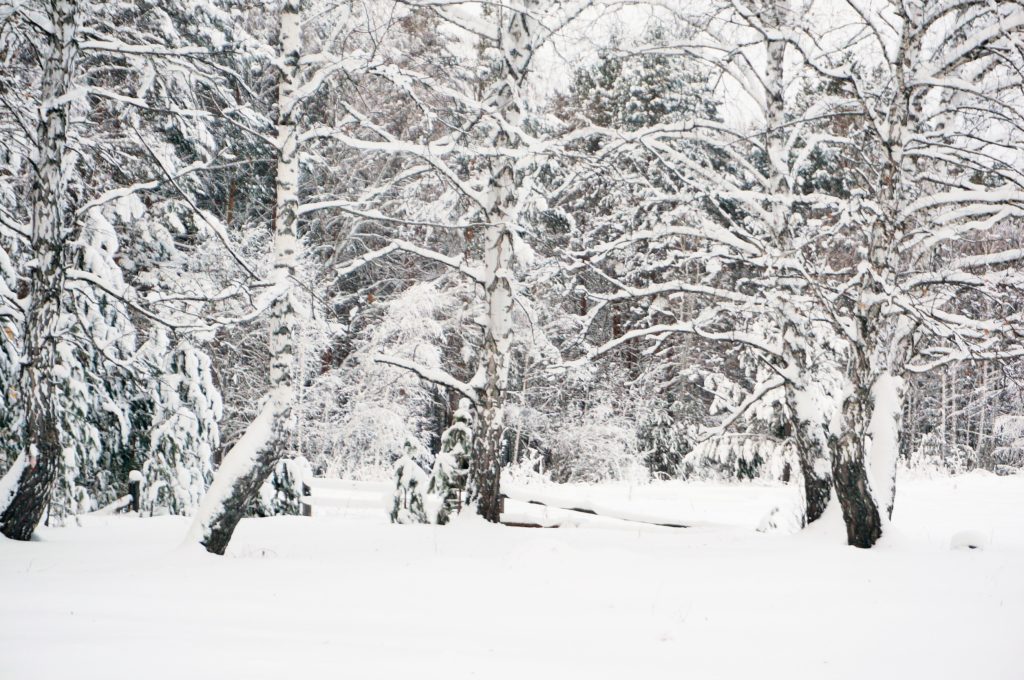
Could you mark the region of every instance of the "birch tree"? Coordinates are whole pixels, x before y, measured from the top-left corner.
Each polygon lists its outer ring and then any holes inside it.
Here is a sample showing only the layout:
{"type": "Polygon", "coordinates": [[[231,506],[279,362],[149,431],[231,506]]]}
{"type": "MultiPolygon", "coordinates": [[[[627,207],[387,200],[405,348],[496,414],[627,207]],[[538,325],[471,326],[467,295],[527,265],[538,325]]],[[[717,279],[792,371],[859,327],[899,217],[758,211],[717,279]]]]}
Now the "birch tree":
{"type": "Polygon", "coordinates": [[[60,383],[65,359],[61,343],[61,300],[65,283],[66,247],[74,236],[73,206],[66,192],[69,167],[71,162],[67,139],[69,112],[75,93],[74,75],[79,53],[79,8],[76,0],[53,0],[46,5],[40,115],[36,136],[32,201],[31,243],[37,260],[30,277],[30,297],[26,311],[25,364],[20,390],[26,400],[26,427],[31,436],[28,445],[5,475],[0,503],[0,530],[9,538],[29,541],[44,512],[57,476],[63,451],[59,407],[61,400],[59,392],[69,387],[60,383]]]}
{"type": "MultiPolygon", "coordinates": [[[[377,76],[396,84],[398,90],[418,103],[435,98],[453,104],[465,121],[465,129],[435,131],[426,141],[402,139],[353,109],[352,116],[361,123],[361,134],[371,133],[376,139],[356,138],[339,130],[330,134],[336,141],[377,154],[403,159],[406,164],[392,182],[423,175],[435,178],[446,188],[430,210],[448,209],[441,219],[377,215],[378,219],[439,227],[446,223],[465,232],[468,241],[481,231],[479,255],[467,248],[452,255],[402,238],[386,238],[383,246],[355,257],[337,269],[345,277],[383,258],[400,254],[417,257],[461,274],[476,285],[485,311],[474,373],[462,381],[447,370],[423,366],[401,357],[380,357],[381,361],[406,369],[471,399],[477,411],[467,492],[471,507],[489,521],[500,521],[500,476],[507,434],[504,410],[514,365],[514,307],[524,306],[515,256],[525,242],[523,227],[531,197],[524,190],[524,174],[533,159],[552,152],[559,142],[545,140],[528,150],[524,140],[536,143],[523,131],[526,109],[523,92],[538,48],[590,3],[566,5],[527,2],[513,7],[500,4],[487,8],[483,21],[468,16],[454,3],[428,3],[422,7],[458,32],[476,37],[486,58],[479,64],[486,84],[481,97],[463,87],[439,86],[422,73],[381,68],[377,76]]],[[[375,212],[357,201],[325,201],[316,209],[349,209],[372,218],[375,212]]],[[[369,190],[366,196],[382,196],[384,189],[369,190]]]]}
{"type": "Polygon", "coordinates": [[[278,62],[279,73],[275,148],[277,155],[273,250],[272,301],[269,312],[270,355],[269,390],[259,414],[225,457],[210,489],[202,501],[189,535],[189,540],[201,543],[210,553],[223,554],[237,524],[247,511],[262,485],[286,451],[294,424],[292,414],[295,385],[297,305],[294,289],[300,243],[297,234],[299,198],[299,171],[296,93],[301,47],[301,0],[286,0],[279,9],[278,62]]]}
{"type": "Polygon", "coordinates": [[[883,534],[894,503],[896,462],[899,449],[908,374],[964,359],[992,360],[1020,353],[1020,316],[1015,304],[1022,285],[1017,265],[1023,255],[1000,235],[1019,218],[1020,163],[1002,150],[1016,141],[1021,124],[1016,43],[1024,18],[1020,3],[889,3],[877,19],[850,3],[882,61],[884,81],[876,80],[851,46],[846,69],[830,73],[843,82],[871,142],[866,186],[850,205],[844,220],[852,231],[861,260],[835,288],[835,306],[851,348],[841,434],[837,434],[833,473],[851,544],[869,548],[883,534]],[[950,245],[967,237],[990,245],[987,255],[958,253],[950,245]],[[966,309],[957,302],[978,295],[994,302],[988,313],[966,309]]]}
{"type": "MultiPolygon", "coordinates": [[[[513,273],[513,240],[519,236],[521,174],[512,157],[500,156],[493,162],[483,205],[484,245],[483,287],[487,310],[487,322],[484,329],[482,361],[483,381],[479,406],[479,424],[470,465],[468,497],[471,503],[476,503],[479,515],[490,521],[499,522],[501,509],[500,482],[504,436],[504,407],[512,358],[513,307],[515,295],[513,273]]],[[[497,41],[501,61],[498,76],[485,101],[497,123],[489,145],[500,153],[519,146],[516,130],[523,122],[522,93],[539,37],[539,28],[529,14],[534,3],[526,3],[522,12],[499,7],[497,11],[498,32],[497,41]]]]}
{"type": "Polygon", "coordinates": [[[719,351],[736,346],[755,360],[748,396],[733,403],[717,426],[706,428],[701,440],[721,437],[768,403],[782,413],[796,450],[804,491],[803,523],[813,522],[822,515],[831,495],[827,426],[832,414],[833,370],[840,351],[829,328],[814,316],[812,289],[806,282],[821,217],[838,198],[811,190],[805,181],[811,162],[825,140],[810,130],[807,121],[821,114],[821,107],[791,94],[807,80],[807,69],[785,39],[802,10],[782,1],[725,3],[708,9],[680,10],[675,19],[688,28],[682,34],[623,48],[624,54],[656,54],[670,60],[701,64],[719,85],[718,98],[743,110],[718,118],[696,114],[674,124],[636,129],[625,143],[607,144],[605,154],[650,154],[664,169],[668,182],[650,189],[646,200],[660,211],[649,227],[585,247],[572,256],[588,267],[623,249],[667,248],[680,264],[659,273],[655,280],[642,286],[628,285],[619,276],[603,275],[613,292],[589,291],[598,304],[587,313],[590,319],[606,305],[631,306],[653,298],[667,301],[657,306],[659,318],[588,351],[592,358],[646,339],[660,347],[673,335],[691,336],[719,351]]]}
{"type": "MultiPolygon", "coordinates": [[[[32,426],[29,412],[41,413],[37,393],[46,395],[42,419],[56,418],[58,484],[35,484],[28,476],[26,490],[38,488],[33,513],[20,528],[25,537],[44,512],[50,522],[109,503],[126,493],[129,471],[140,468],[152,453],[147,442],[176,437],[186,415],[204,422],[198,437],[190,437],[185,459],[216,441],[217,408],[204,409],[219,402],[214,389],[207,400],[175,399],[155,387],[175,369],[150,353],[153,325],[186,336],[218,325],[204,311],[203,302],[218,297],[208,276],[197,265],[188,278],[172,274],[169,266],[187,262],[181,250],[201,246],[205,236],[227,239],[216,220],[199,206],[205,199],[193,176],[208,169],[215,154],[207,123],[216,115],[202,106],[224,106],[229,90],[216,63],[219,49],[191,44],[183,36],[181,7],[143,8],[131,2],[96,5],[20,3],[5,18],[3,33],[4,58],[20,65],[13,73],[24,74],[18,96],[0,97],[0,104],[15,133],[6,139],[5,170],[0,179],[2,229],[17,241],[15,263],[30,284],[17,305],[28,313],[15,315],[4,336],[21,344],[23,364],[3,436],[27,453],[10,468],[5,487],[19,499],[19,471],[26,457],[39,457],[36,439],[53,431],[32,426]],[[31,54],[50,55],[66,34],[64,24],[73,26],[72,57],[45,58],[36,72],[31,54]],[[144,412],[161,409],[169,398],[181,419],[148,420],[144,412]],[[66,84],[54,83],[52,61],[67,64],[66,84]],[[20,163],[18,149],[37,147],[32,163],[20,163]],[[73,22],[55,22],[51,15],[73,8],[73,22]],[[53,148],[60,146],[64,154],[55,171],[53,148]],[[45,115],[34,133],[30,125],[39,110],[45,115]],[[67,128],[68,117],[84,122],[67,128]],[[54,87],[67,93],[54,100],[54,87]],[[30,178],[31,189],[23,191],[24,178],[30,178]],[[48,209],[44,197],[60,209],[48,209]]],[[[223,35],[215,24],[224,18],[211,6],[188,17],[188,28],[201,24],[203,35],[223,35]]],[[[181,368],[206,358],[200,348],[186,343],[181,368]]]]}

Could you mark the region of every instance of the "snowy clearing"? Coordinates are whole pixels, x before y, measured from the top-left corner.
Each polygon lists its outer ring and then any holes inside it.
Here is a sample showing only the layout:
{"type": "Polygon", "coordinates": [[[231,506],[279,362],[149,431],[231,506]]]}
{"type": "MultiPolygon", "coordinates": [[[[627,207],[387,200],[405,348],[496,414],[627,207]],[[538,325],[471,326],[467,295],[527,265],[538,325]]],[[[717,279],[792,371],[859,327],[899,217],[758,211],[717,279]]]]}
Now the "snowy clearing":
{"type": "Polygon", "coordinates": [[[773,505],[788,500],[791,488],[754,485],[662,484],[587,488],[593,501],[638,512],[680,515],[713,524],[684,530],[616,525],[575,529],[515,529],[463,518],[448,527],[389,525],[384,513],[243,520],[224,559],[181,544],[189,523],[185,518],[90,517],[81,528],[41,529],[39,542],[0,540],[0,678],[18,680],[73,678],[425,678],[980,678],[994,680],[1024,677],[1024,478],[974,473],[957,478],[900,481],[894,531],[873,551],[853,549],[827,526],[794,535],[760,535],[752,530],[773,505]],[[982,550],[950,549],[962,532],[985,540],[982,550]]]}

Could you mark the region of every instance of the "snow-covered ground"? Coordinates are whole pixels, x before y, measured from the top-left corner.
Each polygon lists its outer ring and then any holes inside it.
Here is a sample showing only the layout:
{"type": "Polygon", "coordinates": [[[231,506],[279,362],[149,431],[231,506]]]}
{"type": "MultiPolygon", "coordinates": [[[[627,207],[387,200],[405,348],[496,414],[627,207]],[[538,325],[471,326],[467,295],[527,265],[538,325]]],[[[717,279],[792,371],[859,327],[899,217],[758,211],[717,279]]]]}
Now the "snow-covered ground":
{"type": "Polygon", "coordinates": [[[899,484],[894,536],[871,552],[849,548],[827,527],[796,535],[760,534],[752,531],[772,505],[789,500],[791,489],[753,485],[663,484],[576,489],[606,506],[702,521],[685,531],[623,524],[555,529],[515,529],[462,520],[449,527],[391,526],[378,514],[244,520],[225,559],[178,546],[189,524],[181,518],[88,517],[82,527],[40,531],[41,540],[25,544],[0,539],[0,678],[6,680],[121,679],[359,679],[735,678],[1024,679],[1024,476],[1000,478],[978,473],[954,479],[904,481],[899,484]],[[950,549],[952,536],[968,529],[983,550],[950,549]]]}

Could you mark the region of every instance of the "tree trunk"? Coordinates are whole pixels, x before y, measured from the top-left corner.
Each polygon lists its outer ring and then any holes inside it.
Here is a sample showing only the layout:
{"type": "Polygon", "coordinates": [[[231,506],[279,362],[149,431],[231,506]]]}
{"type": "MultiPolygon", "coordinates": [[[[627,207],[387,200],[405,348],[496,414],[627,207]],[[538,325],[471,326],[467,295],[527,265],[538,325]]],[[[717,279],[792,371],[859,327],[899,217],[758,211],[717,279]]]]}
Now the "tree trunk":
{"type": "Polygon", "coordinates": [[[792,434],[802,477],[804,504],[804,514],[803,521],[805,526],[819,519],[827,507],[831,497],[832,481],[830,463],[829,443],[826,428],[823,422],[823,414],[807,414],[807,408],[803,401],[807,397],[791,386],[787,386],[786,393],[787,406],[790,413],[792,434]]]}
{"type": "Polygon", "coordinates": [[[883,373],[873,376],[866,374],[867,366],[861,366],[856,386],[843,405],[844,432],[838,439],[833,460],[833,476],[837,497],[842,508],[850,545],[869,549],[881,537],[893,511],[895,494],[895,476],[899,442],[902,435],[902,418],[905,383],[902,379],[883,373]]]}
{"type": "Polygon", "coordinates": [[[259,415],[227,454],[213,484],[203,500],[188,539],[198,541],[211,553],[223,554],[235,528],[254,500],[259,490],[287,449],[294,427],[292,407],[294,393],[296,305],[293,292],[299,244],[297,237],[298,187],[298,149],[295,125],[295,93],[301,43],[300,0],[286,0],[281,10],[279,43],[281,71],[278,87],[278,155],[276,179],[276,205],[274,227],[274,259],[272,279],[276,295],[270,309],[270,378],[269,395],[259,415]]]}
{"type": "Polygon", "coordinates": [[[882,519],[868,482],[867,472],[861,446],[856,437],[844,436],[840,440],[839,455],[834,457],[832,466],[834,487],[842,510],[847,531],[848,544],[859,548],[871,548],[883,533],[882,519]]]}
{"type": "Polygon", "coordinates": [[[836,444],[838,450],[833,459],[833,476],[837,496],[842,507],[849,544],[869,549],[881,536],[892,513],[895,495],[895,474],[902,431],[903,404],[906,390],[904,375],[915,326],[910,317],[888,314],[890,291],[898,288],[899,244],[906,226],[901,215],[908,200],[903,179],[906,145],[918,124],[922,98],[914,96],[914,69],[919,60],[919,36],[909,14],[910,4],[897,8],[903,22],[900,48],[894,64],[892,115],[883,142],[885,155],[880,168],[876,210],[866,214],[868,238],[866,244],[867,266],[853,310],[855,334],[847,377],[851,391],[842,408],[844,429],[836,444]]]}
{"type": "MultiPolygon", "coordinates": [[[[513,234],[518,218],[518,192],[520,180],[513,159],[499,156],[494,162],[489,182],[484,261],[484,285],[488,314],[483,343],[485,384],[479,409],[479,425],[471,463],[469,497],[480,515],[489,521],[499,522],[501,509],[500,488],[501,455],[504,438],[503,411],[511,364],[513,289],[513,234]]],[[[518,126],[522,117],[520,88],[527,74],[534,47],[533,22],[525,13],[511,11],[507,19],[499,13],[499,41],[503,56],[501,74],[488,97],[490,108],[497,118],[513,128],[518,126]]],[[[499,124],[491,144],[497,150],[513,148],[520,142],[499,124]]]]}
{"type": "Polygon", "coordinates": [[[73,241],[74,211],[67,204],[67,130],[73,75],[78,55],[78,0],[51,0],[47,8],[51,25],[45,34],[41,96],[41,117],[38,128],[36,170],[32,187],[32,247],[36,262],[30,272],[28,309],[26,315],[25,353],[27,361],[23,369],[21,388],[26,401],[27,449],[13,493],[0,514],[0,531],[10,539],[29,540],[43,515],[60,470],[63,452],[60,404],[62,391],[57,384],[61,359],[61,301],[65,284],[65,246],[73,241]]]}
{"type": "MultiPolygon", "coordinates": [[[[802,477],[804,501],[803,521],[805,526],[820,518],[829,503],[832,485],[827,427],[828,414],[820,412],[824,404],[813,396],[814,357],[818,353],[812,345],[814,334],[810,332],[809,321],[799,307],[803,281],[801,272],[782,269],[778,274],[779,288],[785,292],[786,299],[776,311],[782,338],[782,372],[786,378],[785,394],[791,429],[802,477]]],[[[790,164],[786,149],[785,72],[786,42],[769,38],[766,42],[765,107],[766,131],[765,146],[768,157],[768,173],[772,238],[782,259],[797,249],[782,198],[792,193],[789,183],[790,164]]],[[[779,29],[789,23],[791,10],[787,1],[777,0],[765,7],[762,19],[766,25],[779,29]]]]}
{"type": "Polygon", "coordinates": [[[871,548],[883,533],[883,519],[870,482],[867,468],[868,456],[866,441],[871,414],[872,398],[868,390],[856,389],[843,404],[844,431],[838,440],[832,464],[834,487],[842,510],[847,531],[848,544],[862,548],[871,548]]]}

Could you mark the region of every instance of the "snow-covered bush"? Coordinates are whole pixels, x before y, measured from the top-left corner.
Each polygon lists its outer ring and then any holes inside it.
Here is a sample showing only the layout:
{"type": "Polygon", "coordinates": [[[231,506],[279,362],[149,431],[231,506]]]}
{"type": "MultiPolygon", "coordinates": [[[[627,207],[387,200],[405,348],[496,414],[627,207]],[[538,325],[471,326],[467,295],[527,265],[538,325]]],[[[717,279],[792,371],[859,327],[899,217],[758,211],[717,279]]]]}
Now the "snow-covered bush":
{"type": "Polygon", "coordinates": [[[461,344],[460,334],[469,322],[463,318],[468,312],[462,299],[463,289],[439,280],[414,285],[391,301],[370,303],[362,312],[361,329],[348,339],[354,349],[337,365],[325,366],[302,390],[299,429],[301,449],[317,469],[331,477],[383,479],[388,477],[406,442],[412,441],[428,447],[444,429],[444,421],[438,422],[439,401],[444,400],[437,387],[408,370],[377,361],[383,357],[398,357],[430,369],[440,368],[445,352],[461,344]]]}
{"type": "Polygon", "coordinates": [[[760,434],[734,434],[712,437],[697,443],[683,461],[684,476],[700,479],[726,479],[749,480],[757,478],[779,480],[786,478],[787,472],[798,468],[790,442],[776,439],[760,434]]]}
{"type": "Polygon", "coordinates": [[[993,423],[993,435],[996,445],[992,453],[993,470],[998,474],[1012,474],[1024,468],[1024,416],[1016,415],[1004,415],[996,418],[993,423]]]}
{"type": "Polygon", "coordinates": [[[595,483],[613,480],[639,481],[649,479],[641,452],[637,448],[636,434],[632,421],[617,412],[608,402],[601,402],[579,414],[572,420],[566,419],[560,428],[547,434],[546,444],[551,448],[550,470],[554,480],[561,482],[580,482],[595,483]]]}
{"type": "Polygon", "coordinates": [[[143,511],[151,515],[163,513],[189,515],[195,511],[212,478],[212,452],[219,444],[219,420],[221,416],[221,397],[214,384],[209,357],[184,338],[172,345],[162,329],[158,329],[142,351],[151,363],[151,391],[141,399],[150,422],[150,433],[142,441],[148,440],[148,452],[139,452],[140,457],[147,456],[141,468],[145,479],[143,511]]]}
{"type": "Polygon", "coordinates": [[[640,422],[637,433],[638,447],[652,478],[671,478],[677,475],[683,459],[690,451],[693,445],[692,436],[686,424],[677,420],[675,413],[680,410],[677,404],[673,404],[668,408],[653,408],[640,422]]]}
{"type": "Polygon", "coordinates": [[[918,446],[914,449],[906,466],[908,470],[926,475],[955,475],[974,469],[977,465],[977,455],[974,450],[966,446],[944,441],[938,432],[931,432],[922,436],[918,446]]]}
{"type": "Polygon", "coordinates": [[[463,494],[466,484],[472,447],[473,434],[472,430],[473,422],[470,402],[463,398],[453,416],[453,424],[442,434],[440,451],[435,459],[428,486],[428,493],[438,507],[429,519],[434,523],[445,524],[462,509],[463,501],[463,494]]]}
{"type": "Polygon", "coordinates": [[[280,460],[270,476],[261,487],[252,512],[259,516],[296,515],[300,514],[304,480],[312,475],[311,465],[304,457],[293,457],[280,460]]]}
{"type": "MultiPolygon", "coordinates": [[[[404,454],[398,460],[395,467],[395,481],[390,516],[392,523],[405,524],[416,524],[429,523],[431,519],[428,509],[427,494],[429,479],[428,475],[415,459],[423,454],[413,442],[406,442],[404,454]]],[[[433,513],[438,512],[435,506],[433,513]]]]}

